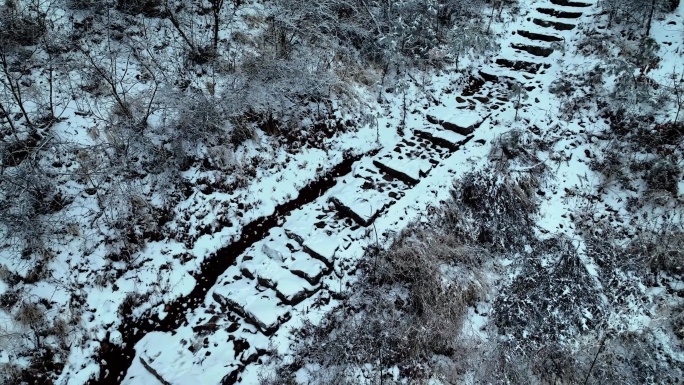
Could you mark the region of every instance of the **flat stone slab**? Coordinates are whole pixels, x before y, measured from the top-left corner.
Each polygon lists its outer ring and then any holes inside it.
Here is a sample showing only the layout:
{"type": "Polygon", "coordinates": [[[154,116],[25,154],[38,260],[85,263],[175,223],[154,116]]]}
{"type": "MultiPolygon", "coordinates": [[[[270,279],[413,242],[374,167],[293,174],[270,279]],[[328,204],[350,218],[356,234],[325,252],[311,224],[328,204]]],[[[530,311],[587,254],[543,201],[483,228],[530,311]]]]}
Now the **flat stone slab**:
{"type": "Polygon", "coordinates": [[[551,28],[560,31],[566,31],[574,29],[576,25],[541,19],[537,18],[533,18],[533,23],[539,26],[547,28],[551,28]]]}
{"type": "Polygon", "coordinates": [[[591,7],[592,5],[591,3],[569,0],[550,0],[550,3],[560,6],[571,7],[581,8],[586,7],[591,7]]]}
{"type": "Polygon", "coordinates": [[[517,60],[511,60],[503,58],[497,58],[494,62],[498,65],[505,68],[509,68],[516,71],[523,71],[528,73],[535,74],[539,72],[542,67],[542,63],[531,62],[527,61],[517,60]]]}
{"type": "Polygon", "coordinates": [[[452,106],[434,106],[429,108],[426,114],[426,119],[429,123],[437,125],[443,128],[457,133],[466,136],[471,134],[477,126],[483,119],[481,115],[476,112],[469,113],[467,112],[455,112],[452,106]]]}
{"type": "Polygon", "coordinates": [[[519,43],[512,43],[510,48],[523,51],[535,56],[543,57],[547,57],[551,55],[554,51],[554,49],[549,47],[545,47],[536,45],[531,45],[519,43]]]}
{"type": "Polygon", "coordinates": [[[284,306],[278,298],[277,294],[274,290],[266,288],[261,290],[256,288],[256,282],[248,279],[242,279],[228,283],[220,284],[213,287],[212,298],[222,306],[236,313],[245,319],[246,321],[260,329],[265,334],[270,334],[277,330],[280,324],[288,320],[291,316],[288,310],[289,306],[284,306]]]}
{"type": "Polygon", "coordinates": [[[583,14],[583,12],[575,12],[567,11],[559,9],[539,7],[540,8],[536,8],[536,11],[542,14],[550,16],[557,18],[568,19],[573,19],[580,18],[583,14]]]}
{"type": "Polygon", "coordinates": [[[311,285],[317,285],[322,277],[330,272],[324,263],[305,252],[297,241],[288,237],[284,229],[279,227],[271,229],[265,243],[261,246],[261,250],[274,260],[282,261],[281,266],[291,272],[291,273],[304,279],[311,285]]]}
{"type": "MultiPolygon", "coordinates": [[[[208,383],[220,383],[225,376],[238,369],[238,362],[226,363],[221,354],[203,355],[194,354],[188,350],[191,346],[190,341],[184,340],[180,335],[160,332],[149,332],[136,346],[137,357],[132,363],[130,372],[137,373],[143,372],[150,373],[150,377],[155,376],[158,380],[144,377],[136,377],[133,383],[140,384],[161,384],[160,377],[168,384],[175,385],[193,384],[197,382],[197,378],[201,378],[208,383]],[[145,370],[134,368],[140,365],[144,366],[145,370]],[[173,361],[173,365],[167,364],[173,361]]],[[[234,341],[224,341],[220,348],[224,351],[235,351],[234,341]]]]}
{"type": "Polygon", "coordinates": [[[305,279],[312,285],[316,285],[320,282],[321,278],[330,272],[330,269],[321,261],[314,258],[304,251],[299,251],[292,253],[291,257],[294,261],[288,265],[288,267],[292,273],[305,279]]]}
{"type": "MultiPolygon", "coordinates": [[[[399,176],[384,169],[379,169],[372,158],[360,161],[354,168],[351,177],[339,181],[335,187],[330,190],[328,199],[336,211],[349,218],[359,226],[365,227],[370,225],[383,210],[405,195],[405,191],[412,186],[405,181],[406,176],[399,176]]],[[[397,145],[391,153],[386,153],[381,157],[392,157],[396,156],[413,157],[413,153],[420,151],[420,143],[413,141],[404,141],[397,145]]],[[[324,223],[320,223],[320,228],[326,230],[328,234],[344,232],[343,229],[335,228],[340,221],[330,217],[324,210],[324,215],[320,216],[324,223]]],[[[344,226],[349,228],[348,224],[344,226]]]]}
{"type": "Polygon", "coordinates": [[[415,135],[426,139],[439,146],[447,148],[451,151],[457,151],[461,146],[469,141],[472,136],[465,136],[449,130],[444,130],[436,129],[433,127],[424,127],[426,128],[413,130],[415,135]]]}
{"type": "Polygon", "coordinates": [[[336,237],[326,235],[328,234],[317,233],[304,240],[303,245],[305,251],[314,257],[324,262],[328,266],[332,266],[335,258],[335,254],[340,245],[340,240],[336,237]]]}
{"type": "Polygon", "coordinates": [[[281,301],[286,304],[290,305],[297,304],[317,290],[307,280],[294,274],[289,270],[283,266],[283,260],[275,260],[271,258],[265,253],[257,253],[245,257],[240,267],[242,272],[247,276],[252,279],[256,278],[260,284],[274,290],[281,301]]]}
{"type": "Polygon", "coordinates": [[[364,227],[370,225],[379,214],[392,200],[388,194],[374,189],[374,185],[365,179],[356,178],[346,183],[334,192],[330,199],[337,209],[353,219],[356,223],[364,227]]]}
{"type": "Polygon", "coordinates": [[[427,157],[423,158],[415,158],[405,152],[394,153],[394,152],[382,156],[373,161],[374,165],[383,171],[403,181],[408,184],[413,185],[417,184],[421,178],[427,175],[434,165],[427,157]]]}
{"type": "Polygon", "coordinates": [[[561,42],[565,40],[563,37],[549,34],[544,34],[536,32],[532,32],[523,30],[518,30],[519,35],[533,41],[540,41],[549,43],[556,42],[561,42]]]}

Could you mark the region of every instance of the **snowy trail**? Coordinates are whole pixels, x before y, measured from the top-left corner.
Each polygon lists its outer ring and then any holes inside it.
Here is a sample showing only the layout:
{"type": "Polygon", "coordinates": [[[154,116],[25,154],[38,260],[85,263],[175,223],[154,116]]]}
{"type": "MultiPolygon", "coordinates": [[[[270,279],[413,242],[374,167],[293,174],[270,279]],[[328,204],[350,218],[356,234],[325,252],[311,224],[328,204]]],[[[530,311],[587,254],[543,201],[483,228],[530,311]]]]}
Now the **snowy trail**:
{"type": "MultiPolygon", "coordinates": [[[[464,92],[457,96],[440,94],[441,105],[430,105],[412,111],[407,129],[396,144],[344,164],[345,173],[327,186],[321,194],[308,202],[303,201],[244,232],[251,239],[228,246],[202,269],[209,278],[194,289],[190,302],[181,300],[165,309],[156,320],[143,320],[121,327],[130,334],[124,337],[128,349],[111,346],[102,369],[103,377],[95,383],[153,384],[161,378],[169,384],[209,384],[256,383],[255,363],[271,349],[287,349],[290,328],[300,326],[304,318],[315,320],[341,296],[347,284],[354,279],[353,274],[366,246],[385,240],[433,204],[447,197],[452,179],[469,170],[471,163],[486,161],[487,147],[482,145],[501,133],[499,122],[510,121],[517,107],[520,113],[542,108],[549,96],[544,89],[553,78],[548,75],[556,61],[563,59],[562,44],[578,34],[580,22],[592,4],[560,0],[530,2],[528,14],[508,26],[509,34],[503,41],[500,55],[480,69],[464,92]],[[517,93],[511,90],[510,79],[523,83],[517,93]],[[128,368],[125,378],[118,377],[128,368]]],[[[434,85],[448,84],[448,79],[435,78],[434,85]]]]}

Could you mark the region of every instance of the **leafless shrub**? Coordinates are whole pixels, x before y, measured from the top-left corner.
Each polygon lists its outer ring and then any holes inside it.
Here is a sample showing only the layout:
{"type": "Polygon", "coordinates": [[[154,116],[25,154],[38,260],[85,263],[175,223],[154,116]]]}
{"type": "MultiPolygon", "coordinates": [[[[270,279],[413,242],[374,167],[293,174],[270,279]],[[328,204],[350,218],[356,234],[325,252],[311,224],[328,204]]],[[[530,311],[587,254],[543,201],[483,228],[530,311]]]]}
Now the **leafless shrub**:
{"type": "Polygon", "coordinates": [[[6,47],[17,46],[26,46],[35,45],[46,31],[46,26],[45,21],[38,13],[10,7],[0,7],[0,25],[4,25],[0,32],[0,43],[6,47]]]}
{"type": "Polygon", "coordinates": [[[593,348],[594,356],[589,358],[595,358],[596,361],[592,369],[590,360],[585,359],[584,371],[592,383],[613,384],[637,383],[642,384],[671,384],[678,383],[684,373],[684,365],[670,356],[670,352],[663,350],[654,331],[649,329],[632,332],[625,332],[606,339],[605,345],[601,350],[600,345],[593,348]]]}
{"type": "Polygon", "coordinates": [[[22,280],[21,276],[20,276],[9,269],[6,265],[2,264],[1,266],[0,264],[0,280],[1,280],[5,283],[11,287],[15,286],[17,284],[22,280]]]}
{"type": "Polygon", "coordinates": [[[624,154],[617,148],[611,145],[606,148],[602,155],[591,160],[589,165],[590,165],[591,170],[598,172],[603,175],[603,179],[602,184],[604,188],[616,183],[623,188],[630,189],[634,189],[633,184],[633,175],[630,171],[630,166],[629,159],[625,159],[624,154]]]}
{"type": "MultiPolygon", "coordinates": [[[[605,272],[600,278],[605,280],[604,285],[606,290],[610,291],[618,280],[624,281],[628,276],[637,281],[634,285],[639,285],[650,282],[657,281],[659,276],[664,275],[679,279],[684,275],[684,268],[681,263],[684,253],[684,229],[680,223],[668,219],[649,225],[639,226],[632,229],[629,235],[613,224],[605,223],[586,225],[581,223],[581,214],[578,214],[578,225],[584,233],[588,251],[592,257],[605,272]],[[606,280],[612,278],[611,271],[617,271],[624,276],[621,280],[614,276],[613,282],[606,280]]],[[[616,294],[629,294],[625,287],[621,287],[616,294]]],[[[634,293],[638,297],[640,293],[634,293]]]]}
{"type": "Polygon", "coordinates": [[[161,0],[142,0],[138,1],[132,0],[117,0],[116,7],[119,11],[133,15],[143,14],[149,17],[158,17],[163,15],[164,2],[161,0]]]}
{"type": "Polygon", "coordinates": [[[496,343],[490,346],[479,365],[474,367],[476,383],[501,384],[609,384],[653,384],[676,383],[682,374],[684,366],[659,348],[652,330],[644,330],[636,332],[613,334],[594,333],[585,338],[578,340],[576,345],[559,342],[549,342],[537,350],[530,352],[521,351],[508,341],[496,343]]]}
{"type": "Polygon", "coordinates": [[[68,0],[68,6],[73,9],[80,10],[91,9],[96,8],[103,5],[103,2],[99,0],[68,0]]]}
{"type": "Polygon", "coordinates": [[[673,330],[675,335],[682,340],[684,340],[684,307],[680,307],[679,309],[675,309],[675,315],[672,320],[672,324],[673,330]]]}
{"type": "Polygon", "coordinates": [[[653,231],[648,230],[640,231],[631,241],[626,251],[627,253],[626,258],[643,263],[643,272],[650,271],[656,281],[661,272],[672,276],[680,278],[684,276],[684,266],[681,261],[684,261],[684,229],[677,225],[673,224],[653,231]]]}
{"type": "Polygon", "coordinates": [[[62,318],[58,317],[52,321],[52,326],[49,332],[50,334],[55,336],[57,340],[60,347],[65,350],[69,348],[69,337],[71,329],[68,323],[62,318]]]}
{"type": "Polygon", "coordinates": [[[254,126],[244,119],[234,116],[233,113],[239,113],[239,108],[231,106],[225,109],[224,105],[211,98],[206,98],[200,94],[194,97],[183,100],[183,108],[179,108],[179,113],[177,117],[162,134],[167,137],[167,141],[171,143],[173,155],[177,162],[182,163],[187,159],[207,157],[211,165],[219,169],[225,170],[231,166],[230,157],[231,147],[237,146],[254,137],[254,126]]]}
{"type": "Polygon", "coordinates": [[[37,304],[32,302],[23,301],[14,316],[15,321],[22,325],[27,326],[32,328],[36,328],[40,325],[44,323],[45,319],[45,314],[43,309],[37,304]]]}
{"type": "Polygon", "coordinates": [[[72,199],[62,192],[55,179],[45,175],[44,170],[29,162],[24,162],[18,166],[8,169],[0,176],[0,239],[3,239],[20,253],[30,253],[44,249],[44,242],[56,233],[56,223],[51,219],[51,215],[56,213],[68,206],[72,199]]]}
{"type": "Polygon", "coordinates": [[[681,175],[681,169],[679,165],[671,159],[667,158],[662,158],[662,159],[655,161],[652,167],[645,173],[644,178],[648,187],[651,192],[664,191],[671,193],[673,196],[677,196],[678,192],[678,185],[681,175]]]}
{"type": "Polygon", "coordinates": [[[0,295],[0,309],[4,310],[9,312],[20,300],[20,295],[18,291],[6,291],[0,295]]]}
{"type": "Polygon", "coordinates": [[[489,156],[489,160],[496,163],[494,167],[499,173],[513,169],[515,172],[527,173],[538,179],[543,175],[546,167],[544,163],[534,154],[536,148],[543,144],[538,140],[534,140],[529,133],[523,131],[518,129],[514,129],[500,135],[493,141],[489,156]]]}

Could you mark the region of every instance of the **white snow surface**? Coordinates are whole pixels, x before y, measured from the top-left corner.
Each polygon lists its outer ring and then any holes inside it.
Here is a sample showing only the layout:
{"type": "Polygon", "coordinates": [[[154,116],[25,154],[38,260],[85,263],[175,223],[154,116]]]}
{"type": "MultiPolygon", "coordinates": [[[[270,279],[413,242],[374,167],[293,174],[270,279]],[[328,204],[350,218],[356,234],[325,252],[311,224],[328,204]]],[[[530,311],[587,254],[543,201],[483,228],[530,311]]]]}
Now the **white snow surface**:
{"type": "MultiPolygon", "coordinates": [[[[557,172],[553,187],[544,195],[538,225],[547,236],[561,232],[574,239],[580,239],[567,215],[575,209],[574,197],[566,194],[598,183],[582,153],[593,148],[590,133],[603,123],[586,118],[563,124],[555,120],[561,102],[548,92],[548,86],[564,71],[592,66],[571,54],[582,31],[582,24],[570,31],[558,31],[533,24],[528,18],[550,19],[534,10],[537,5],[574,12],[578,9],[550,5],[546,0],[522,0],[523,15],[491,26],[501,36],[499,57],[551,65],[534,75],[497,66],[492,58],[488,63],[472,63],[471,74],[481,69],[490,74],[512,77],[536,88],[527,91],[515,121],[516,107],[513,97],[495,110],[480,102],[471,109],[457,109],[456,94],[442,92],[464,77],[453,70],[429,75],[421,87],[407,81],[410,111],[418,111],[406,117],[405,138],[416,128],[453,143],[462,142],[466,137],[427,123],[426,115],[467,128],[488,118],[473,134],[473,138],[455,152],[429,152],[427,160],[394,149],[403,139],[397,132],[403,113],[402,98],[397,96],[382,107],[375,102],[375,95],[364,94],[379,121],[332,138],[326,143],[328,150],[306,149],[295,155],[270,150],[269,138],[262,134],[236,154],[238,162],[260,156],[264,164],[279,166],[258,168],[257,177],[248,186],[230,193],[193,194],[176,208],[176,214],[188,214],[189,235],[198,235],[191,244],[170,240],[151,242],[135,256],[138,266],[119,277],[114,284],[84,292],[83,343],[74,346],[57,384],[81,385],[98,372],[99,366],[93,360],[107,331],[115,343],[119,319],[117,312],[127,293],[149,294],[147,302],[134,310],[136,316],[150,310],[164,317],[164,305],[191,292],[197,283],[193,277],[204,259],[240,238],[242,226],[258,218],[272,214],[277,205],[295,198],[300,188],[341,161],[345,152],[360,154],[379,148],[378,155],[362,157],[350,174],[338,177],[334,186],[312,202],[289,213],[266,237],[248,248],[207,293],[202,305],[187,314],[188,323],[171,332],[150,332],[135,345],[136,356],[123,381],[123,385],[155,384],[159,381],[140,364],[143,359],[171,384],[219,384],[224,377],[237,371],[240,384],[258,384],[259,365],[247,357],[260,355],[271,348],[284,355],[291,344],[291,331],[307,319],[316,324],[338,302],[332,298],[355,281],[353,273],[367,246],[378,244],[386,247],[394,234],[448,198],[453,179],[487,164],[491,141],[510,129],[540,128],[545,135],[558,137],[552,150],[539,156],[557,172]],[[564,37],[563,48],[545,59],[512,49],[511,44],[531,44],[530,40],[517,34],[518,29],[564,37]],[[386,184],[383,192],[366,187],[368,180],[384,184],[380,171],[375,176],[367,170],[377,170],[372,161],[377,161],[420,182],[413,187],[396,180],[386,184]],[[348,218],[340,221],[330,203],[333,196],[367,221],[377,216],[370,227],[357,226],[348,218]],[[197,228],[215,225],[220,218],[230,218],[232,225],[200,236],[197,228]],[[439,106],[427,101],[423,88],[429,87],[440,102],[439,106]],[[215,328],[210,332],[198,331],[197,326],[206,326],[210,319],[215,328]],[[293,305],[284,304],[281,298],[299,301],[293,305]],[[246,278],[243,270],[256,278],[246,278]]],[[[70,296],[64,286],[83,287],[95,279],[94,271],[107,269],[104,246],[95,239],[68,235],[51,264],[56,284],[35,285],[30,294],[68,304],[70,296]],[[87,260],[81,261],[72,255],[87,255],[87,260]],[[88,272],[80,267],[87,262],[88,272]]],[[[69,119],[54,129],[83,143],[91,141],[84,128],[94,123],[74,113],[78,107],[69,105],[64,116],[69,119]]],[[[682,47],[680,43],[662,46],[663,63],[650,75],[666,83],[669,74],[684,69],[674,52],[682,47]]],[[[657,41],[681,41],[682,9],[680,4],[676,28],[669,25],[670,19],[654,22],[653,35],[657,41]]],[[[482,329],[487,319],[471,310],[463,332],[471,338],[488,338],[482,329]]],[[[184,173],[191,179],[223,177],[192,168],[184,173]]],[[[591,23],[598,7],[583,8],[584,16],[572,22],[591,23]]],[[[88,211],[97,204],[93,198],[83,198],[78,210],[88,211]]],[[[592,260],[583,261],[591,275],[596,276],[600,269],[592,260]]],[[[622,206],[596,207],[597,217],[608,209],[623,210],[622,206]]],[[[650,320],[634,319],[635,329],[650,320]]],[[[489,86],[493,90],[504,93],[503,86],[489,86]]],[[[6,288],[0,279],[0,295],[6,288]]]]}

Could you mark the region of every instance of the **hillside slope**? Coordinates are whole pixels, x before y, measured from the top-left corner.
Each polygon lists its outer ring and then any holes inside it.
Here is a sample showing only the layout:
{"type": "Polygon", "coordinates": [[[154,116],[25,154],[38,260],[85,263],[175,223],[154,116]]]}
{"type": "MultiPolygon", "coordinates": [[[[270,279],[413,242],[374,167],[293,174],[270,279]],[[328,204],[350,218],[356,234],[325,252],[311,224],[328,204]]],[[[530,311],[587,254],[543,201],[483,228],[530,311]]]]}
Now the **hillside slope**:
{"type": "Polygon", "coordinates": [[[6,206],[0,284],[0,310],[6,321],[0,358],[5,383],[110,384],[223,384],[423,381],[437,383],[663,383],[681,378],[684,359],[682,348],[682,133],[680,112],[683,8],[629,14],[612,1],[523,0],[515,4],[473,2],[471,12],[459,1],[435,2],[436,16],[410,1],[389,10],[375,4],[363,11],[331,2],[303,10],[296,2],[278,1],[272,7],[256,2],[174,4],[151,1],[135,7],[125,0],[103,6],[54,2],[54,10],[3,8],[3,15],[49,15],[50,22],[73,28],[71,36],[22,42],[5,52],[5,90],[22,89],[33,99],[24,104],[9,94],[14,120],[6,118],[2,183],[22,182],[5,193],[3,202],[32,204],[6,206]],[[63,56],[83,58],[55,66],[53,46],[68,37],[83,45],[63,56]],[[44,60],[27,75],[9,69],[26,50],[44,60]],[[44,127],[32,122],[45,105],[64,110],[44,127]],[[24,86],[22,75],[41,83],[58,102],[42,104],[38,86],[24,86]],[[424,24],[394,24],[390,11],[421,16],[424,24]],[[57,181],[51,190],[33,189],[47,168],[42,180],[57,181]],[[632,24],[634,14],[649,22],[632,24]]]}

